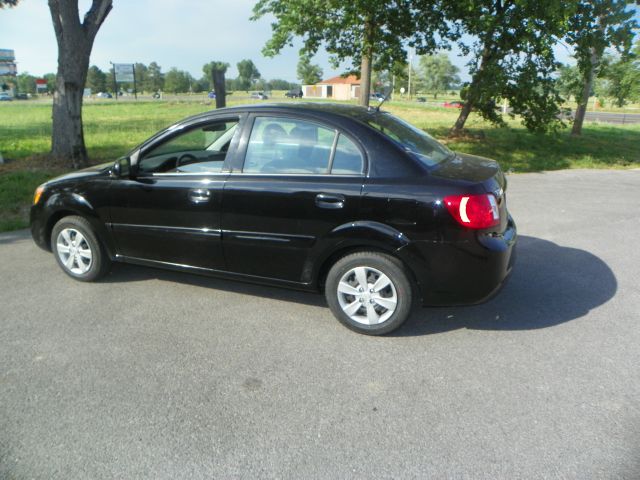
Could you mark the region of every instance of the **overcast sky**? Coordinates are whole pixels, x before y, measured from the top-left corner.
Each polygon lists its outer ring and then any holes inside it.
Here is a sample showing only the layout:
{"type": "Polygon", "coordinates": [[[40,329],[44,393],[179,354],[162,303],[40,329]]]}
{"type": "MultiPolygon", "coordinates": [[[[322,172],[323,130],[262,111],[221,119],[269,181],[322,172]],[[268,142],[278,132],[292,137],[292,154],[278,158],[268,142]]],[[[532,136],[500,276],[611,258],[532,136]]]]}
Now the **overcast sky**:
{"type": "MultiPolygon", "coordinates": [[[[105,71],[110,67],[109,63],[158,62],[166,73],[172,66],[188,71],[196,78],[202,77],[202,64],[214,60],[222,60],[232,65],[227,76],[234,77],[238,74],[235,65],[240,59],[252,59],[265,79],[281,78],[296,82],[297,48],[287,48],[275,58],[264,58],[260,52],[271,33],[270,20],[266,18],[253,22],[249,20],[254,0],[114,0],[114,7],[97,35],[90,61],[105,71]]],[[[16,8],[0,10],[0,47],[15,50],[19,73],[26,72],[37,75],[56,71],[57,48],[48,6],[46,0],[21,0],[16,8]]],[[[331,67],[326,52],[319,52],[313,60],[323,68],[325,78],[344,73],[331,67]]],[[[452,61],[461,68],[461,79],[466,80],[466,60],[455,56],[455,49],[450,55],[452,61]]],[[[569,61],[569,54],[563,46],[557,50],[560,61],[569,61]]],[[[81,18],[90,4],[90,0],[80,0],[81,18]]]]}

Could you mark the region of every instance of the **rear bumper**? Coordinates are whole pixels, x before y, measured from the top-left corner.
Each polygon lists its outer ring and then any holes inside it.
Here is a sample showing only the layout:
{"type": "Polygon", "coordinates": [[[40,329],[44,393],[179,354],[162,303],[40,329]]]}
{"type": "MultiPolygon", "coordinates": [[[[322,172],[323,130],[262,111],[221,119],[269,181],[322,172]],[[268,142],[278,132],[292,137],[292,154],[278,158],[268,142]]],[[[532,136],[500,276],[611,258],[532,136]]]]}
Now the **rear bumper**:
{"type": "Polygon", "coordinates": [[[479,303],[487,300],[499,292],[512,270],[516,256],[517,230],[513,219],[509,217],[507,228],[502,234],[469,232],[467,238],[451,242],[414,242],[403,249],[404,260],[411,268],[418,282],[423,306],[467,305],[479,303]]]}

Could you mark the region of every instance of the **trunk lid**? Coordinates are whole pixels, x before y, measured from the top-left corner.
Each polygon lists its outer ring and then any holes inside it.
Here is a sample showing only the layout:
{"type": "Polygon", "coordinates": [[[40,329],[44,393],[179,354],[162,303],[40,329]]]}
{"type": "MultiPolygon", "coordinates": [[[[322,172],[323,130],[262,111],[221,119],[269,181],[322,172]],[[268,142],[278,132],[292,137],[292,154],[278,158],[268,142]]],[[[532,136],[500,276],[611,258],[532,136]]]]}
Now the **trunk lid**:
{"type": "Polygon", "coordinates": [[[457,152],[454,156],[436,165],[430,172],[432,176],[445,179],[452,180],[468,185],[474,185],[481,184],[485,192],[493,194],[497,201],[500,217],[500,229],[506,228],[508,217],[508,212],[506,206],[506,195],[507,181],[499,165],[496,161],[482,157],[457,152]]]}

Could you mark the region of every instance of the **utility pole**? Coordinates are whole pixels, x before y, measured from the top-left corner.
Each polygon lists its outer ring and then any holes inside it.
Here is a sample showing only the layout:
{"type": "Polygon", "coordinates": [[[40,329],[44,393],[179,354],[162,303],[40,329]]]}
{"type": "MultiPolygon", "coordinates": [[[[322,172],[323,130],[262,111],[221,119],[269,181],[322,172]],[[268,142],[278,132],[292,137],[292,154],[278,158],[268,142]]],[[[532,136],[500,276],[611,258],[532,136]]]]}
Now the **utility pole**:
{"type": "Polygon", "coordinates": [[[116,77],[115,68],[115,64],[112,62],[108,62],[112,65],[113,71],[113,78],[114,92],[116,100],[117,102],[118,98],[118,91],[116,77]]]}
{"type": "Polygon", "coordinates": [[[409,62],[408,83],[408,90],[409,98],[411,101],[412,95],[411,85],[412,75],[412,67],[413,53],[413,49],[412,47],[409,51],[409,62]]]}

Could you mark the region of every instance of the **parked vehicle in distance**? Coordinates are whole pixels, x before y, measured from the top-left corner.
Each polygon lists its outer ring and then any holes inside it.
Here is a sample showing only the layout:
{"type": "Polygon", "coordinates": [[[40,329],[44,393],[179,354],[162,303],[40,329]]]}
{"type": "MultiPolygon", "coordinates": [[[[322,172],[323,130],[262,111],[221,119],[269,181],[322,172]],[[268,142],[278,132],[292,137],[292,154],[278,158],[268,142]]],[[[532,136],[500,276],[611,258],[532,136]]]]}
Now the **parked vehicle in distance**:
{"type": "Polygon", "coordinates": [[[27,93],[17,93],[14,98],[18,100],[28,100],[29,97],[27,93]]]}
{"type": "Polygon", "coordinates": [[[450,102],[446,101],[443,103],[443,107],[448,108],[456,108],[461,109],[464,105],[464,103],[460,101],[452,101],[450,102]]]}
{"type": "Polygon", "coordinates": [[[252,92],[250,98],[253,99],[267,100],[269,97],[263,92],[252,92]]]}
{"type": "Polygon", "coordinates": [[[417,102],[422,103],[426,103],[426,98],[424,97],[417,97],[416,100],[417,102]]]}
{"type": "Polygon", "coordinates": [[[10,95],[5,92],[0,92],[0,101],[12,101],[13,99],[10,95]]]}
{"type": "Polygon", "coordinates": [[[376,336],[396,330],[407,319],[415,300],[424,306],[479,303],[498,290],[513,266],[516,227],[506,208],[506,180],[496,161],[464,154],[456,154],[420,130],[386,112],[347,105],[302,103],[248,105],[211,111],[185,119],[155,135],[118,160],[52,179],[37,188],[31,210],[31,233],[37,245],[52,252],[64,273],[80,281],[93,281],[105,275],[113,261],[159,267],[311,291],[323,291],[332,312],[349,329],[376,336]]]}
{"type": "Polygon", "coordinates": [[[379,93],[371,93],[370,96],[370,100],[375,100],[379,102],[380,102],[384,101],[385,97],[383,94],[379,93]]]}
{"type": "Polygon", "coordinates": [[[303,97],[303,93],[301,89],[297,88],[298,89],[293,89],[288,91],[285,93],[285,97],[290,98],[301,98],[303,97]]]}
{"type": "Polygon", "coordinates": [[[153,99],[161,99],[162,95],[161,92],[157,91],[158,92],[154,92],[152,96],[153,99]]]}
{"type": "Polygon", "coordinates": [[[113,98],[112,94],[111,94],[107,92],[100,92],[96,94],[96,98],[113,98]]]}
{"type": "Polygon", "coordinates": [[[209,99],[214,99],[216,98],[216,94],[215,91],[209,91],[207,95],[209,99]]]}

